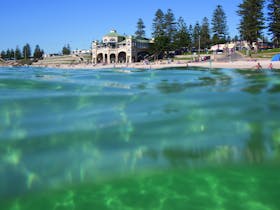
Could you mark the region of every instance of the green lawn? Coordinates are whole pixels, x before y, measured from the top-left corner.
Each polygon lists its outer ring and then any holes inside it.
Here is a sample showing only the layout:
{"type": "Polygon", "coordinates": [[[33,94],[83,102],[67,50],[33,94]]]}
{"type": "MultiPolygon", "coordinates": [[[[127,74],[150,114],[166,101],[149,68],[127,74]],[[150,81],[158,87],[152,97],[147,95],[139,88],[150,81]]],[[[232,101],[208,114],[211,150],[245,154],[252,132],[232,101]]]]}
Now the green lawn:
{"type": "MultiPolygon", "coordinates": [[[[251,57],[256,58],[261,58],[270,59],[276,54],[280,53],[280,48],[273,48],[275,49],[271,49],[260,51],[257,52],[257,53],[253,51],[251,51],[251,57]]],[[[247,55],[247,52],[244,50],[239,52],[243,53],[241,54],[247,55]]]]}

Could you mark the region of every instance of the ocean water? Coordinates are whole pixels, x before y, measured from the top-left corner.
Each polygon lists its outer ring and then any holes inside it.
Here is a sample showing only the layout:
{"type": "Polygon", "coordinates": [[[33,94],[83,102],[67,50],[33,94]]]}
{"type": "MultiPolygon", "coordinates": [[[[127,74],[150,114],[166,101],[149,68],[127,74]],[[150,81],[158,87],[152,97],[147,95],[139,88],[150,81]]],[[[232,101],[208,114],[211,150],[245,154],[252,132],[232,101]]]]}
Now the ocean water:
{"type": "Polygon", "coordinates": [[[0,210],[11,210],[151,210],[191,209],[224,210],[236,209],[253,210],[278,210],[280,206],[280,71],[263,70],[259,72],[251,70],[189,68],[154,70],[127,69],[85,70],[70,70],[39,68],[0,68],[0,210]]]}

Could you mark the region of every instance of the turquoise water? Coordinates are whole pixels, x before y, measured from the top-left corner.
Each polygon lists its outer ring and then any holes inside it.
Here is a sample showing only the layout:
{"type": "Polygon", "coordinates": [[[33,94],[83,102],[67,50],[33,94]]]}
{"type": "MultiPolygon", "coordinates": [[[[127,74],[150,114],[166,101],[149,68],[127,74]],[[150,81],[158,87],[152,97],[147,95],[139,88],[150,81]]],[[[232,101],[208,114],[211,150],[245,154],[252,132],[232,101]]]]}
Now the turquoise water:
{"type": "Polygon", "coordinates": [[[114,210],[155,209],[211,209],[278,210],[280,205],[280,71],[262,71],[223,69],[175,69],[153,70],[128,69],[86,70],[69,70],[34,68],[0,68],[0,209],[15,210],[51,209],[56,210],[110,209],[114,210]]]}

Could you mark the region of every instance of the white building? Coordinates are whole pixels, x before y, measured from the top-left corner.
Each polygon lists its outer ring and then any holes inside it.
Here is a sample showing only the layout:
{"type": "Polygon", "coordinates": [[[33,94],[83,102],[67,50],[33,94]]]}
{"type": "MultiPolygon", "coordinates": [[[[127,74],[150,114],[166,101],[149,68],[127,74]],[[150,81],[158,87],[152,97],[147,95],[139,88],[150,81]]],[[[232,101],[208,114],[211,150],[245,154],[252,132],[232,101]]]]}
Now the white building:
{"type": "Polygon", "coordinates": [[[92,63],[96,64],[97,63],[130,63],[140,61],[145,59],[145,57],[149,55],[149,50],[152,44],[153,44],[153,40],[144,38],[137,38],[133,36],[126,36],[120,35],[114,30],[109,31],[111,32],[103,36],[102,42],[94,41],[92,43],[92,63]]]}
{"type": "Polygon", "coordinates": [[[73,49],[72,54],[76,55],[83,54],[90,54],[91,52],[91,50],[77,49],[75,50],[74,51],[73,49]]]}

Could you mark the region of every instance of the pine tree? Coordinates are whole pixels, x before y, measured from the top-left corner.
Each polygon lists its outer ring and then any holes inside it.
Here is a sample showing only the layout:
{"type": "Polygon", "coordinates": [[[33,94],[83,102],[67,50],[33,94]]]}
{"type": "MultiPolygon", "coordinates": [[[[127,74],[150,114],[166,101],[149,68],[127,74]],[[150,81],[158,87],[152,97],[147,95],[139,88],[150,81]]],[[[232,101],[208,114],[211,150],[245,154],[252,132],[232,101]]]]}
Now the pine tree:
{"type": "Polygon", "coordinates": [[[201,31],[201,47],[202,49],[209,48],[210,44],[210,30],[208,18],[204,17],[202,22],[201,31]]]}
{"type": "Polygon", "coordinates": [[[31,56],[31,49],[29,44],[27,43],[23,48],[22,53],[25,60],[29,59],[31,56]]]}
{"type": "Polygon", "coordinates": [[[140,18],[139,17],[137,24],[137,31],[135,32],[135,36],[141,38],[145,37],[145,29],[144,31],[145,27],[143,20],[140,18]]]}
{"type": "Polygon", "coordinates": [[[21,51],[20,50],[18,46],[17,46],[15,50],[15,58],[18,60],[20,60],[22,57],[21,51]]]}
{"type": "Polygon", "coordinates": [[[176,25],[175,18],[174,14],[171,9],[168,9],[166,14],[165,15],[165,19],[164,17],[165,21],[164,23],[165,25],[165,32],[166,36],[170,39],[171,42],[173,42],[176,31],[176,25]]]}
{"type": "Polygon", "coordinates": [[[190,23],[188,31],[191,39],[190,47],[193,48],[194,44],[193,33],[193,27],[190,23]]]}
{"type": "Polygon", "coordinates": [[[71,49],[69,44],[68,44],[64,46],[62,50],[62,54],[65,55],[70,55],[71,53],[71,49]]]}
{"type": "Polygon", "coordinates": [[[39,45],[36,45],[35,47],[34,54],[33,55],[34,59],[41,59],[43,57],[44,51],[40,49],[39,45]]]}
{"type": "Polygon", "coordinates": [[[269,0],[268,9],[268,16],[269,30],[271,33],[273,37],[274,42],[277,48],[280,44],[280,0],[269,0]]]}
{"type": "Polygon", "coordinates": [[[155,56],[157,59],[162,58],[167,51],[168,51],[168,47],[170,43],[170,41],[167,36],[166,36],[162,35],[164,36],[159,36],[155,38],[153,47],[152,51],[155,55],[155,56]]]}
{"type": "Polygon", "coordinates": [[[168,51],[170,43],[170,39],[166,36],[166,32],[165,15],[162,11],[163,10],[158,9],[155,14],[155,18],[153,20],[153,30],[152,34],[154,38],[154,44],[152,50],[152,52],[156,55],[154,56],[158,58],[163,57],[163,56],[166,51],[168,51]]]}
{"type": "Polygon", "coordinates": [[[1,57],[2,59],[6,59],[6,53],[3,49],[1,52],[1,57]]]}
{"type": "Polygon", "coordinates": [[[223,43],[226,41],[226,37],[228,33],[228,29],[227,24],[226,15],[221,5],[218,5],[214,11],[212,19],[212,27],[213,37],[218,37],[218,41],[219,43],[223,43]]]}
{"type": "Polygon", "coordinates": [[[165,16],[163,12],[161,11],[163,10],[158,9],[155,14],[155,18],[153,20],[153,24],[152,26],[153,30],[152,34],[154,38],[158,38],[157,37],[165,35],[165,23],[164,16],[165,16]]]}
{"type": "Polygon", "coordinates": [[[178,49],[185,48],[189,48],[191,45],[191,40],[190,35],[187,28],[186,24],[183,18],[181,17],[179,17],[177,24],[177,31],[175,35],[174,44],[177,50],[178,49]]]}
{"type": "Polygon", "coordinates": [[[257,38],[261,37],[262,31],[264,28],[264,14],[263,12],[264,0],[243,0],[243,3],[240,4],[237,13],[240,17],[241,18],[239,28],[240,34],[242,39],[248,41],[252,44],[252,42],[257,41],[257,38]]]}
{"type": "Polygon", "coordinates": [[[11,57],[11,51],[12,50],[8,49],[6,51],[6,59],[9,59],[10,61],[11,57]]]}
{"type": "Polygon", "coordinates": [[[201,27],[199,23],[197,22],[194,27],[193,32],[193,36],[194,46],[198,51],[200,47],[200,42],[201,36],[200,38],[201,34],[201,27]]]}
{"type": "Polygon", "coordinates": [[[10,59],[14,59],[15,57],[15,52],[12,48],[10,51],[10,59]]]}
{"type": "Polygon", "coordinates": [[[212,44],[220,44],[221,42],[221,41],[218,35],[216,34],[214,34],[212,38],[212,44]]]}

